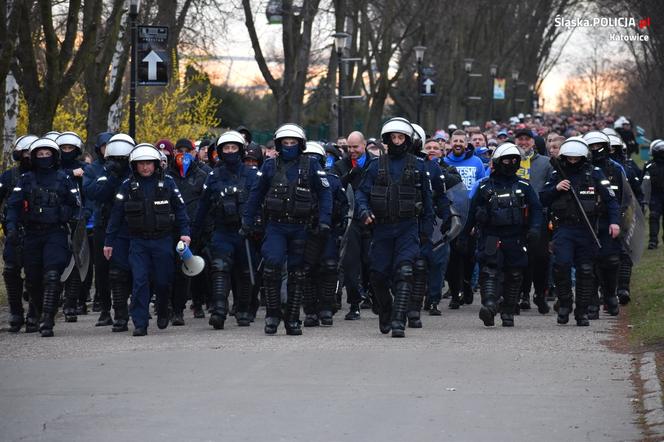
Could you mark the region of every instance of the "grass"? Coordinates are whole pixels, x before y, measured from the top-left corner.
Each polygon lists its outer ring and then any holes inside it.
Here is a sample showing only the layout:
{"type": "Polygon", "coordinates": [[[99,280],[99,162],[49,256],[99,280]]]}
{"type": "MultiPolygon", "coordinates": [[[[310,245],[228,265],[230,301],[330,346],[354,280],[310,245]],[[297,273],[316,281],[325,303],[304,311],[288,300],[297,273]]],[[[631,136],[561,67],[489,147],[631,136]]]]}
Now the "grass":
{"type": "Polygon", "coordinates": [[[664,344],[664,247],[660,242],[660,248],[653,250],[646,250],[640,262],[634,267],[631,286],[632,302],[629,307],[628,312],[629,321],[632,326],[630,338],[633,344],[664,344]]]}

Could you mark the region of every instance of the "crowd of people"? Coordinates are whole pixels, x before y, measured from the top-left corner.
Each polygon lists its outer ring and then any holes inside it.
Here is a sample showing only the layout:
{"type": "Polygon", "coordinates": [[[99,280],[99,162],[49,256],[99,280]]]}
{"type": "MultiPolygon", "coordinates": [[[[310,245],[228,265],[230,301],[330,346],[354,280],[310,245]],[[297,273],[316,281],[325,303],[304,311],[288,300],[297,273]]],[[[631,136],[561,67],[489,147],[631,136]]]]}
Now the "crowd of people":
{"type": "Polygon", "coordinates": [[[127,332],[132,320],[134,337],[147,335],[153,302],[158,329],[184,325],[187,302],[194,318],[206,318],[214,329],[224,329],[228,316],[234,316],[237,326],[251,326],[261,306],[265,307],[264,333],[276,334],[282,321],[288,335],[302,335],[302,327],[332,326],[335,314],[347,304],[344,320],[359,320],[364,309],[374,310],[382,333],[403,338],[406,328],[420,328],[422,311],[438,317],[443,297],[452,311],[473,303],[478,288],[481,300],[479,317],[485,326],[493,326],[498,315],[502,326],[514,326],[515,316],[535,305],[540,314],[548,315],[553,301],[558,324],[566,324],[572,314],[578,326],[586,326],[603,311],[614,317],[631,298],[629,285],[633,263],[640,255],[638,237],[645,234],[643,211],[649,207],[650,233],[648,248],[656,248],[664,205],[664,140],[649,142],[650,159],[641,170],[630,158],[640,145],[626,117],[520,114],[504,122],[488,121],[482,127],[464,123],[428,133],[419,125],[399,117],[386,120],[377,139],[356,131],[333,142],[308,141],[303,128],[290,122],[279,127],[266,147],[255,143],[246,126],[231,130],[214,139],[137,143],[127,134],[98,133],[93,156],[83,151],[84,141],[74,132],[25,135],[15,141],[13,157],[17,164],[0,176],[5,241],[3,274],[10,311],[9,332],[40,332],[40,336],[52,336],[57,312],[62,307],[64,322],[76,322],[79,315],[87,314],[90,295],[99,327],[109,326],[113,332],[127,332]]]}

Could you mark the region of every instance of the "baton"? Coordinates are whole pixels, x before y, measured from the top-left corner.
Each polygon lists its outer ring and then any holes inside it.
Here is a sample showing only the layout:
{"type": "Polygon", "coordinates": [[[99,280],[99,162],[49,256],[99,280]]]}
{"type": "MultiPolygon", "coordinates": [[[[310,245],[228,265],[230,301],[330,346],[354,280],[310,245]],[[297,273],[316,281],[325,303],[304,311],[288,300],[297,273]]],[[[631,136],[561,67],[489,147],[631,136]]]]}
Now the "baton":
{"type": "Polygon", "coordinates": [[[249,272],[250,280],[252,286],[255,286],[255,276],[253,266],[249,240],[248,238],[245,238],[244,243],[245,241],[245,250],[249,268],[249,272]]]}

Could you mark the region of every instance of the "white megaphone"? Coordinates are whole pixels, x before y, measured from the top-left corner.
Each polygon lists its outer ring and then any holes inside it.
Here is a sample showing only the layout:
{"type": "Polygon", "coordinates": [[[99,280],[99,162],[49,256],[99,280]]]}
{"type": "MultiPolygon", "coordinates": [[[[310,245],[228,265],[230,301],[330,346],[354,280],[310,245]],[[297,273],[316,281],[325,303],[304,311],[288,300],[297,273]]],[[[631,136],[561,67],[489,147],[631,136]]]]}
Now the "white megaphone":
{"type": "Polygon", "coordinates": [[[176,247],[176,251],[179,255],[183,261],[182,268],[183,273],[187,276],[193,277],[197,275],[202,272],[205,267],[205,262],[203,258],[199,256],[193,255],[190,249],[183,241],[179,241],[176,247]]]}

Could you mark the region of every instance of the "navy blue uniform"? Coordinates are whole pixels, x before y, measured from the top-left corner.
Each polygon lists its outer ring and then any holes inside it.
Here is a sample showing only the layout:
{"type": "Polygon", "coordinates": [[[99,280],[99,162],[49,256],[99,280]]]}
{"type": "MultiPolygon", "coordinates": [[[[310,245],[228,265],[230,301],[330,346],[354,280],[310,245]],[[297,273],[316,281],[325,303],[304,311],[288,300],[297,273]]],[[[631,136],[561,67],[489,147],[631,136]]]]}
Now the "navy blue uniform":
{"type": "Polygon", "coordinates": [[[293,161],[285,161],[279,157],[265,161],[257,183],[250,195],[243,218],[243,226],[253,226],[257,213],[262,205],[266,220],[265,238],[261,251],[265,264],[263,275],[267,301],[266,333],[274,334],[281,318],[280,301],[281,274],[283,265],[287,261],[289,271],[295,272],[295,289],[288,301],[288,317],[286,321],[286,329],[288,334],[302,334],[299,325],[299,311],[304,291],[305,277],[303,256],[307,234],[306,227],[316,215],[320,225],[328,228],[331,224],[332,198],[325,173],[316,159],[307,156],[299,155],[293,161]]]}
{"type": "Polygon", "coordinates": [[[175,254],[172,242],[172,231],[174,227],[181,236],[188,236],[190,232],[189,221],[184,202],[171,177],[165,176],[162,181],[154,175],[148,177],[134,177],[123,182],[116,196],[106,233],[106,246],[113,247],[113,255],[115,255],[116,238],[128,233],[129,240],[129,264],[132,274],[132,299],[130,312],[135,328],[147,329],[149,315],[150,285],[152,281],[157,298],[158,323],[162,329],[168,324],[168,300],[174,273],[175,254]]]}
{"type": "MultiPolygon", "coordinates": [[[[210,317],[210,324],[222,329],[228,310],[227,298],[231,287],[231,277],[235,278],[235,316],[239,326],[248,326],[250,322],[250,306],[252,289],[244,239],[238,232],[241,225],[241,216],[250,193],[257,183],[260,172],[255,168],[239,163],[231,167],[222,161],[208,176],[195,218],[193,228],[196,243],[200,243],[200,238],[210,213],[214,221],[214,231],[210,249],[212,257],[212,315],[219,318],[210,317]]],[[[252,255],[252,265],[256,266],[256,258],[252,255]]]]}
{"type": "MultiPolygon", "coordinates": [[[[567,322],[572,302],[571,271],[573,265],[576,269],[576,305],[575,316],[580,326],[587,322],[587,308],[591,300],[594,283],[593,262],[599,251],[570,192],[557,190],[556,186],[563,179],[559,171],[554,171],[550,179],[545,185],[540,195],[541,203],[550,209],[554,225],[553,240],[553,274],[560,302],[558,322],[563,324],[567,322]]],[[[600,224],[608,231],[608,224],[619,224],[619,206],[609,182],[600,169],[589,164],[582,164],[579,170],[568,169],[567,175],[579,198],[584,210],[593,226],[601,219],[607,220],[600,224]]]]}
{"type": "Polygon", "coordinates": [[[23,254],[23,261],[26,278],[26,284],[33,304],[38,313],[43,312],[41,329],[49,330],[48,334],[41,333],[52,337],[53,319],[57,310],[60,291],[60,276],[69,262],[71,255],[68,242],[68,223],[76,221],[80,214],[80,196],[77,188],[63,170],[50,169],[27,172],[21,176],[7,203],[7,216],[5,225],[8,232],[16,231],[21,224],[25,230],[24,249],[30,252],[23,254]]]}
{"type": "Polygon", "coordinates": [[[405,325],[407,305],[412,292],[413,276],[413,264],[420,252],[420,239],[427,241],[433,234],[433,216],[431,186],[424,161],[410,154],[384,155],[371,162],[356,194],[356,204],[362,219],[374,215],[371,251],[371,282],[379,307],[379,323],[381,332],[386,333],[391,329],[393,336],[402,336],[405,325]],[[392,283],[394,296],[394,310],[390,293],[390,282],[392,283]]]}
{"type": "Polygon", "coordinates": [[[500,282],[502,278],[503,304],[501,314],[504,326],[513,325],[513,316],[523,282],[523,276],[528,264],[527,236],[538,236],[543,222],[542,206],[537,195],[527,180],[519,179],[518,175],[506,175],[492,172],[489,178],[481,182],[472,194],[468,219],[465,229],[468,235],[474,227],[478,238],[477,257],[480,268],[479,281],[483,307],[480,317],[486,325],[492,325],[498,298],[501,291],[500,282]]]}
{"type": "Polygon", "coordinates": [[[648,200],[644,202],[648,205],[649,211],[649,249],[656,249],[659,240],[658,237],[660,230],[661,223],[664,222],[664,157],[660,158],[656,158],[646,163],[643,170],[643,184],[650,187],[650,194],[648,200]]]}

